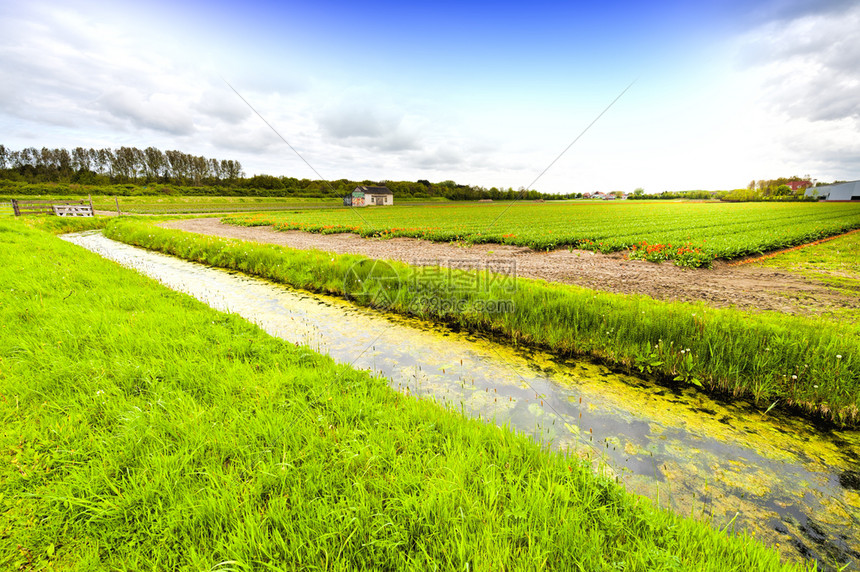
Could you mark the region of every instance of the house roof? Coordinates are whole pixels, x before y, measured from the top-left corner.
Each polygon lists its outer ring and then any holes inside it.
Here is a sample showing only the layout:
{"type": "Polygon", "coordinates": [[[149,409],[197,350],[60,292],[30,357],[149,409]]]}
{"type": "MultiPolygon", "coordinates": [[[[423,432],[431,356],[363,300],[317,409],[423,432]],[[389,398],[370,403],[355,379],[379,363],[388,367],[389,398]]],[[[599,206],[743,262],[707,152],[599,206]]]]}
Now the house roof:
{"type": "Polygon", "coordinates": [[[391,190],[386,187],[382,186],[361,186],[356,189],[362,191],[366,194],[372,194],[376,195],[383,194],[393,194],[391,190]]]}

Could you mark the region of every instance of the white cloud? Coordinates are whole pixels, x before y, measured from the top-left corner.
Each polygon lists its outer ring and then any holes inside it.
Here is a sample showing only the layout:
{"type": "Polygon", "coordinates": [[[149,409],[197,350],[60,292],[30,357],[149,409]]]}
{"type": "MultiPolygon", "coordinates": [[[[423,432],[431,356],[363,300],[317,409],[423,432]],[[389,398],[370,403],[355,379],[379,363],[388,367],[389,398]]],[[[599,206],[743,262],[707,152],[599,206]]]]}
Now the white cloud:
{"type": "Polygon", "coordinates": [[[219,126],[210,130],[209,140],[215,147],[229,152],[236,151],[251,154],[261,154],[280,150],[279,146],[286,148],[283,143],[273,132],[254,117],[247,123],[240,125],[227,125],[219,126]]]}
{"type": "Polygon", "coordinates": [[[828,121],[846,118],[860,118],[860,43],[857,31],[860,27],[860,5],[847,12],[804,16],[789,22],[774,22],[754,31],[746,37],[742,55],[746,64],[754,67],[761,77],[768,99],[776,108],[794,118],[828,121]]]}
{"type": "Polygon", "coordinates": [[[204,91],[195,107],[198,111],[215,119],[220,120],[232,125],[237,124],[250,117],[252,113],[248,107],[233,93],[224,89],[215,89],[214,87],[204,91]]]}
{"type": "Polygon", "coordinates": [[[804,12],[793,19],[773,21],[749,32],[741,40],[739,60],[743,68],[743,82],[755,96],[759,117],[759,129],[766,130],[773,136],[775,151],[781,152],[784,164],[806,167],[799,169],[821,178],[854,178],[860,176],[858,161],[860,146],[860,62],[860,6],[852,5],[846,9],[841,2],[815,13],[804,12]]]}
{"type": "Polygon", "coordinates": [[[416,155],[412,161],[416,165],[425,169],[432,169],[441,170],[454,168],[463,164],[465,154],[459,149],[446,147],[423,151],[416,155]]]}
{"type": "Polygon", "coordinates": [[[133,128],[161,131],[174,135],[190,135],[194,130],[194,124],[188,106],[168,94],[158,93],[148,95],[130,88],[116,88],[104,94],[95,101],[94,107],[100,111],[105,111],[115,118],[128,121],[133,128]]]}
{"type": "Polygon", "coordinates": [[[395,153],[419,148],[421,144],[415,132],[407,127],[404,114],[397,112],[394,106],[389,103],[377,104],[351,100],[343,100],[321,112],[318,119],[321,132],[329,141],[341,146],[362,148],[367,150],[389,152],[395,153]]]}
{"type": "Polygon", "coordinates": [[[752,5],[753,15],[768,21],[791,21],[811,14],[824,15],[842,11],[855,7],[855,0],[770,0],[759,6],[752,5]]]}
{"type": "MultiPolygon", "coordinates": [[[[222,158],[239,158],[245,163],[277,164],[277,160],[266,160],[265,156],[282,157],[282,144],[271,131],[213,71],[203,71],[193,62],[183,58],[184,51],[156,36],[136,33],[95,10],[76,10],[72,8],[44,5],[22,7],[0,20],[0,76],[12,80],[0,82],[0,125],[8,125],[2,142],[9,147],[42,146],[153,146],[222,158]]],[[[274,92],[263,94],[251,91],[243,95],[262,105],[271,119],[293,128],[298,122],[306,132],[316,129],[311,122],[287,121],[291,115],[282,111],[295,103],[274,92]]],[[[289,86],[285,93],[301,93],[297,83],[284,76],[278,83],[289,86]]]]}
{"type": "MultiPolygon", "coordinates": [[[[113,8],[82,4],[90,0],[69,0],[62,5],[14,3],[14,10],[0,6],[0,43],[0,124],[7,147],[88,145],[155,147],[242,161],[247,172],[315,178],[316,174],[218,77],[220,73],[325,178],[454,180],[468,185],[527,186],[630,80],[609,68],[602,77],[583,77],[567,85],[557,73],[542,86],[451,88],[428,71],[425,83],[385,80],[373,71],[388,62],[369,59],[367,68],[348,75],[313,49],[283,48],[283,38],[271,36],[224,47],[202,20],[179,18],[160,28],[129,16],[131,7],[113,8]]],[[[672,62],[638,82],[535,186],[541,191],[646,190],[743,187],[750,179],[809,173],[821,179],[860,177],[860,75],[859,8],[847,1],[776,0],[759,11],[760,24],[730,47],[712,46],[710,56],[686,67],[672,62]]],[[[155,6],[142,10],[154,20],[166,16],[155,6]]]]}

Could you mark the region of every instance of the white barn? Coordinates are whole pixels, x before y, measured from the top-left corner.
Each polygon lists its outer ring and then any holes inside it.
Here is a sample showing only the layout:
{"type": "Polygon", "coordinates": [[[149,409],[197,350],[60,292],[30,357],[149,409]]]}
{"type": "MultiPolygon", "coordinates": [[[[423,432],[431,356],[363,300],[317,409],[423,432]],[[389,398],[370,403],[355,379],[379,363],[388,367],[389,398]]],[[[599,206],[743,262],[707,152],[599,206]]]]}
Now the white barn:
{"type": "Polygon", "coordinates": [[[837,184],[806,189],[806,196],[817,196],[819,200],[836,201],[860,201],[860,180],[837,184]]]}
{"type": "Polygon", "coordinates": [[[360,207],[369,206],[388,206],[393,205],[393,194],[391,190],[383,186],[359,186],[349,195],[343,198],[343,202],[344,206],[360,207]]]}

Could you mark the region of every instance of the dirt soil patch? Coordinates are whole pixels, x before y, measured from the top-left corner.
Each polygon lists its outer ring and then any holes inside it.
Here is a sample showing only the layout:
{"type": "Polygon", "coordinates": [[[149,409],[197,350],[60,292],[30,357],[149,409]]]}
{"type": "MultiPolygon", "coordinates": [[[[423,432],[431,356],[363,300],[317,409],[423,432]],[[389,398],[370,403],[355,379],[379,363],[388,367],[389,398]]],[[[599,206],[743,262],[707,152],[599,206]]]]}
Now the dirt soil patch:
{"type": "Polygon", "coordinates": [[[411,264],[433,264],[480,267],[483,262],[515,261],[517,276],[581,286],[614,293],[641,294],[662,300],[701,301],[717,307],[735,307],[747,310],[770,310],[793,314],[825,314],[839,308],[860,308],[860,299],[840,292],[812,279],[782,271],[748,265],[732,267],[718,260],[711,269],[686,269],[667,262],[661,264],[625,259],[623,252],[606,255],[587,251],[561,249],[549,252],[537,252],[525,247],[494,244],[468,245],[432,242],[413,238],[366,239],[354,234],[321,235],[299,231],[276,231],[269,227],[245,227],[223,224],[217,217],[168,221],[160,226],[203,234],[285,246],[297,249],[314,249],[341,254],[358,254],[377,259],[396,260],[411,264]]]}

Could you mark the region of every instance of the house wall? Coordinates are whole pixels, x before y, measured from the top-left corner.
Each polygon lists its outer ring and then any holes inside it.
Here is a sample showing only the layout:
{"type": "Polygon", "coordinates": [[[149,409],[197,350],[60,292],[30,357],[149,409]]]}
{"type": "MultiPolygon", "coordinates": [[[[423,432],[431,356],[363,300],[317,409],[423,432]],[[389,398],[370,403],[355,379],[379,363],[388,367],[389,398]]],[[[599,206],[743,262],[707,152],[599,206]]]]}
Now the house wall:
{"type": "Polygon", "coordinates": [[[393,195],[389,194],[382,194],[378,195],[367,195],[367,205],[383,205],[388,206],[393,205],[393,195]]]}
{"type": "Polygon", "coordinates": [[[811,196],[816,190],[819,196],[825,196],[827,201],[843,201],[860,200],[860,181],[854,181],[835,185],[831,185],[823,187],[818,187],[814,189],[807,189],[806,195],[811,196]]]}

